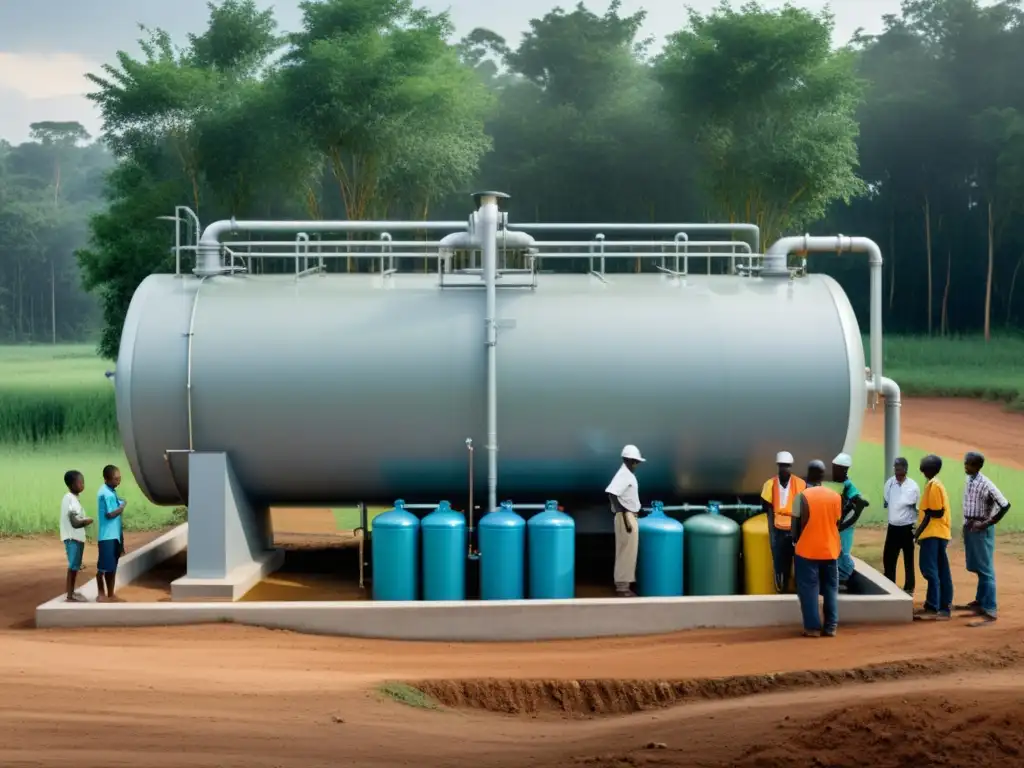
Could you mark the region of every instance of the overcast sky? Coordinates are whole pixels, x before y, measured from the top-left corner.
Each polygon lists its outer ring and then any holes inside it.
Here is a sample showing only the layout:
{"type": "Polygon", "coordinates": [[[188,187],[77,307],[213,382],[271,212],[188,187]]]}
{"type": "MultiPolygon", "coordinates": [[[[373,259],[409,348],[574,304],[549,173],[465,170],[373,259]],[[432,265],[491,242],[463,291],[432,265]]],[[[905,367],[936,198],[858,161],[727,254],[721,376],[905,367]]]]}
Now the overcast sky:
{"type": "MultiPolygon", "coordinates": [[[[138,23],[166,29],[180,42],[188,31],[202,31],[207,15],[206,0],[0,0],[0,137],[16,143],[26,139],[30,122],[46,120],[79,120],[92,133],[99,132],[99,116],[84,96],[90,86],[82,75],[112,60],[119,49],[137,52],[138,23]]],[[[437,10],[449,9],[459,35],[479,26],[490,27],[514,43],[532,19],[541,16],[557,4],[559,0],[517,0],[513,2],[486,0],[420,0],[421,4],[437,10]]],[[[833,0],[830,4],[837,20],[836,42],[845,42],[859,26],[872,33],[879,30],[882,14],[898,12],[899,0],[833,0]]],[[[658,37],[681,27],[685,21],[685,4],[705,11],[718,4],[716,0],[623,0],[624,13],[644,8],[648,11],[646,34],[658,37]]],[[[278,21],[284,29],[295,29],[299,18],[296,0],[259,0],[259,5],[276,7],[278,21]]],[[[600,13],[607,9],[607,0],[585,0],[589,8],[600,13]]],[[[804,0],[798,3],[818,10],[827,4],[819,0],[804,0]]],[[[562,7],[573,8],[576,0],[563,0],[562,7]]]]}

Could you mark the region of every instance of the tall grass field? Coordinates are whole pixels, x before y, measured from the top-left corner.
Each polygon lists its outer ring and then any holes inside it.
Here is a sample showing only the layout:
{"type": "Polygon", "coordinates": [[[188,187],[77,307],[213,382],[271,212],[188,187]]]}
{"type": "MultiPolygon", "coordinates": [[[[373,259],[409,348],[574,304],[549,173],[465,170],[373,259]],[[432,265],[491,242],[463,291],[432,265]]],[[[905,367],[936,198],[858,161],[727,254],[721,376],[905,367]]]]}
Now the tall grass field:
{"type": "MultiPolygon", "coordinates": [[[[118,464],[124,479],[120,493],[128,502],[124,525],[131,530],[157,529],[181,521],[184,511],[150,505],[136,485],[119,442],[112,380],[103,375],[115,365],[97,358],[91,345],[0,347],[0,537],[56,532],[60,499],[65,491],[62,478],[65,470],[76,469],[85,473],[87,488],[82,497],[87,510],[93,507],[103,465],[118,464]]],[[[987,344],[978,338],[944,339],[891,337],[886,339],[886,374],[899,382],[905,394],[988,398],[1005,401],[1009,407],[1024,410],[1024,338],[999,338],[987,344]]],[[[873,504],[866,514],[866,522],[882,522],[882,447],[865,443],[858,449],[853,479],[873,504]]],[[[1024,473],[989,464],[986,470],[1009,498],[1024,501],[1024,473]]],[[[964,480],[959,457],[947,456],[943,476],[956,506],[964,480]]],[[[338,526],[351,527],[354,513],[337,510],[338,526]]],[[[1011,513],[1003,526],[1024,531],[1024,522],[1011,513]]],[[[923,452],[907,448],[906,455],[914,466],[923,452]]]]}

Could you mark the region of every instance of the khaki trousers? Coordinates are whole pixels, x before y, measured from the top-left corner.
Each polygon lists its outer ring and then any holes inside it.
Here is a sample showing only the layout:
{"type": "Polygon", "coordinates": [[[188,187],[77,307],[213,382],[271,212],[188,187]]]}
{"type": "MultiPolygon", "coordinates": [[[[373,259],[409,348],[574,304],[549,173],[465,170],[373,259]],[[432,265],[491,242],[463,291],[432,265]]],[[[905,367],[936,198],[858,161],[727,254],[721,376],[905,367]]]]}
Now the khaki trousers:
{"type": "Polygon", "coordinates": [[[615,554],[614,579],[616,588],[621,590],[628,589],[630,585],[636,581],[636,568],[639,539],[639,533],[636,515],[631,512],[615,513],[614,527],[615,537],[615,554]],[[632,532],[627,532],[624,518],[628,517],[632,532]]]}

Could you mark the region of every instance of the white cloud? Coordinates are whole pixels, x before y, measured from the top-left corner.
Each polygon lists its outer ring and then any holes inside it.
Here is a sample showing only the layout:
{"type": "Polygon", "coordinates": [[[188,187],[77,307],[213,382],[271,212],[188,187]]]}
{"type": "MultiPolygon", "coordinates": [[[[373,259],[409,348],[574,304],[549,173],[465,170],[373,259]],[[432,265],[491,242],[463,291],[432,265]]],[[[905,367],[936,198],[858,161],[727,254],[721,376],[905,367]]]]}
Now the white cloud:
{"type": "Polygon", "coordinates": [[[72,53],[44,54],[0,52],[0,89],[14,91],[31,100],[42,100],[60,97],[80,96],[88,92],[90,84],[85,76],[87,72],[99,70],[99,66],[88,59],[72,53]]]}

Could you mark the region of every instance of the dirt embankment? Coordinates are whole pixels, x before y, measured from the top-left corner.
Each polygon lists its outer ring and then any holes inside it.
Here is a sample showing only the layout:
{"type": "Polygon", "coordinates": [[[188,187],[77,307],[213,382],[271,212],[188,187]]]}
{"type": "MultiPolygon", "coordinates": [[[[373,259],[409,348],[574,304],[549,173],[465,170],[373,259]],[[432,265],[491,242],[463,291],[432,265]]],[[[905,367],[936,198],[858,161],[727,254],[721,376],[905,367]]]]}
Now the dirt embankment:
{"type": "Polygon", "coordinates": [[[953,655],[922,661],[905,661],[870,665],[842,670],[803,671],[684,680],[510,680],[506,679],[432,680],[406,683],[442,705],[453,708],[482,710],[496,713],[533,716],[551,714],[572,717],[618,715],[668,707],[700,700],[730,699],[758,694],[837,686],[845,684],[885,682],[958,673],[1005,670],[1024,666],[1024,648],[1011,646],[996,650],[953,655]]]}

